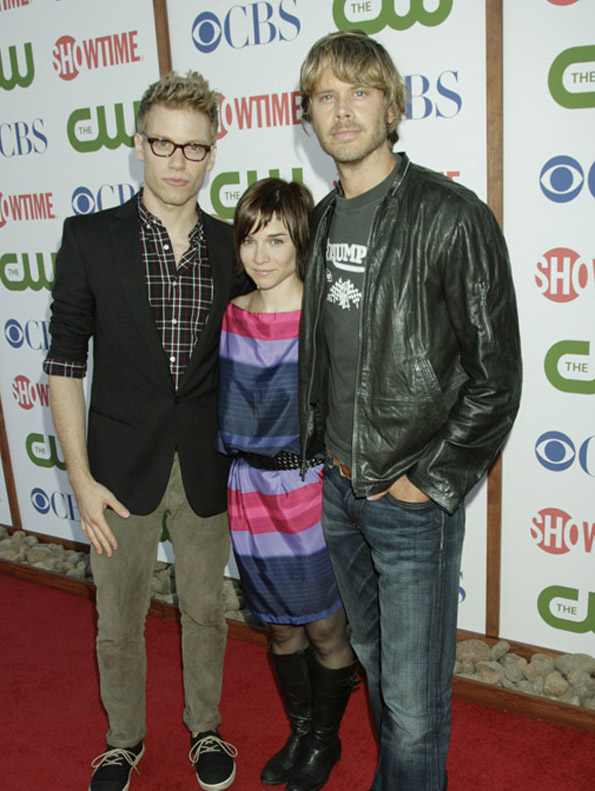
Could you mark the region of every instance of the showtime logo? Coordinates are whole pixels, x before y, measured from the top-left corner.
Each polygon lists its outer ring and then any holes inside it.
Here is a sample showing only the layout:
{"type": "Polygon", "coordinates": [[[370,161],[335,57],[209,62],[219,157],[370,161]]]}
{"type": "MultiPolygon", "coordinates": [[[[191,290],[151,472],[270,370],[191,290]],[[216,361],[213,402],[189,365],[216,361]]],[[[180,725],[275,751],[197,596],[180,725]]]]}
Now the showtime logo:
{"type": "Polygon", "coordinates": [[[62,80],[71,81],[77,77],[81,68],[92,70],[138,62],[142,59],[138,54],[137,30],[92,38],[79,43],[71,36],[65,35],[59,38],[54,45],[53,53],[53,66],[62,80]]]}
{"type": "Polygon", "coordinates": [[[32,383],[25,375],[20,375],[14,378],[12,389],[14,398],[22,409],[29,411],[37,404],[43,407],[49,407],[49,383],[32,383]]]}
{"type": "Polygon", "coordinates": [[[531,538],[540,549],[551,554],[559,555],[574,551],[583,551],[587,553],[592,553],[595,546],[595,523],[587,521],[577,522],[565,511],[555,508],[546,508],[538,512],[538,516],[533,518],[530,530],[531,538]]]}
{"type": "Polygon", "coordinates": [[[568,248],[553,248],[542,255],[537,264],[537,272],[535,279],[540,294],[552,301],[558,303],[566,303],[576,299],[587,290],[593,291],[595,287],[595,259],[590,260],[584,259],[576,252],[568,248]]]}
{"type": "Polygon", "coordinates": [[[247,130],[277,127],[293,125],[299,125],[301,121],[301,99],[299,91],[294,91],[277,94],[259,95],[230,99],[222,97],[219,108],[220,129],[218,135],[218,139],[225,137],[232,128],[247,130]]]}
{"type": "Polygon", "coordinates": [[[0,12],[5,11],[22,8],[30,5],[30,0],[0,0],[0,12]]]}
{"type": "Polygon", "coordinates": [[[53,195],[51,192],[32,194],[22,194],[5,196],[0,191],[0,228],[4,227],[9,220],[17,222],[57,219],[54,213],[53,200],[53,195]]]}

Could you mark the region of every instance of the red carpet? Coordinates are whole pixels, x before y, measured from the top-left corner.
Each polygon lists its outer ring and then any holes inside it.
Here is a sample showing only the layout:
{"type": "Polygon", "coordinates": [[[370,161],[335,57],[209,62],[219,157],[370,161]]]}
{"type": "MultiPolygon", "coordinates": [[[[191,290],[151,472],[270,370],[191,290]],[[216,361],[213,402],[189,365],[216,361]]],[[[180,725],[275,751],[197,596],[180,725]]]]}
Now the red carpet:
{"type": "MultiPolygon", "coordinates": [[[[0,620],[2,631],[0,650],[0,785],[3,791],[87,791],[92,757],[102,751],[106,720],[99,703],[94,656],[94,609],[91,601],[0,575],[0,620]]],[[[453,710],[453,737],[449,761],[450,791],[593,791],[595,787],[595,735],[455,700],[453,710]]],[[[149,618],[146,625],[149,663],[147,696],[149,732],[140,776],[134,775],[130,791],[180,791],[199,788],[187,759],[188,735],[182,723],[182,697],[178,629],[172,622],[149,618]]],[[[264,761],[283,743],[287,728],[263,649],[231,639],[228,644],[222,705],[222,736],[239,747],[238,772],[232,791],[260,791],[259,771],[264,761]]],[[[368,791],[375,764],[375,747],[370,730],[362,688],[353,695],[342,728],[343,756],[324,791],[368,791]]]]}

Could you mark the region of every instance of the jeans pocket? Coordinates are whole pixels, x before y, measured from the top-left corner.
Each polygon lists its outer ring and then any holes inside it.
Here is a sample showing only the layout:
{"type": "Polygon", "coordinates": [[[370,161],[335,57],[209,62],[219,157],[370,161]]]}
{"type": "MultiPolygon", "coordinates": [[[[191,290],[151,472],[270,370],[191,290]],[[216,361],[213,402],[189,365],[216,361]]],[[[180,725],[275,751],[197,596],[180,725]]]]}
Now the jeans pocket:
{"type": "Polygon", "coordinates": [[[391,503],[398,507],[402,508],[406,510],[417,511],[428,509],[433,506],[436,507],[434,502],[430,499],[420,502],[405,501],[397,498],[388,492],[380,499],[387,499],[391,503]]]}

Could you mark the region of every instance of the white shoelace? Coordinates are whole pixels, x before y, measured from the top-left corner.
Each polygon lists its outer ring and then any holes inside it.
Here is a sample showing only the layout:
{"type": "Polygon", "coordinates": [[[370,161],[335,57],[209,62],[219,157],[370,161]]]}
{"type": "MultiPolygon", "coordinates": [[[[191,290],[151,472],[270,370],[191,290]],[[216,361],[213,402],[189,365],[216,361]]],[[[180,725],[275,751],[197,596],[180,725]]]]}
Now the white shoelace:
{"type": "Polygon", "coordinates": [[[96,757],[91,763],[91,768],[96,769],[101,766],[120,765],[124,759],[139,775],[141,773],[136,766],[142,756],[144,749],[137,755],[131,751],[123,748],[112,748],[96,757]]]}
{"type": "Polygon", "coordinates": [[[238,751],[236,747],[216,736],[209,735],[202,738],[191,747],[188,756],[192,764],[197,764],[201,753],[223,751],[233,758],[237,757],[238,751]]]}

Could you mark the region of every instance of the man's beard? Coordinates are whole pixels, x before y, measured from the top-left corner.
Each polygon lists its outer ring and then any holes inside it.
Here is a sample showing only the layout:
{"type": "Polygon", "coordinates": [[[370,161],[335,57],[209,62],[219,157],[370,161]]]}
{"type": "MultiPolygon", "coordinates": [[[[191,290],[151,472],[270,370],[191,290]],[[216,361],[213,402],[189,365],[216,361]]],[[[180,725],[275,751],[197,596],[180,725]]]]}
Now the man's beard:
{"type": "Polygon", "coordinates": [[[335,123],[323,141],[318,137],[321,147],[328,154],[339,164],[354,164],[363,160],[370,154],[385,144],[388,135],[385,122],[367,134],[368,128],[364,126],[352,123],[335,123]],[[332,135],[342,130],[355,130],[362,133],[362,136],[346,143],[334,142],[332,135]]]}

